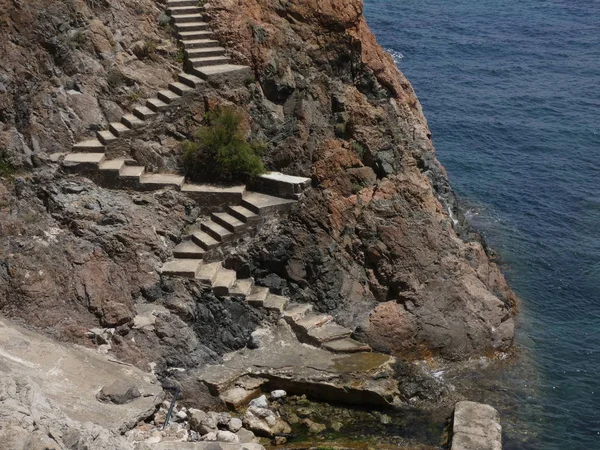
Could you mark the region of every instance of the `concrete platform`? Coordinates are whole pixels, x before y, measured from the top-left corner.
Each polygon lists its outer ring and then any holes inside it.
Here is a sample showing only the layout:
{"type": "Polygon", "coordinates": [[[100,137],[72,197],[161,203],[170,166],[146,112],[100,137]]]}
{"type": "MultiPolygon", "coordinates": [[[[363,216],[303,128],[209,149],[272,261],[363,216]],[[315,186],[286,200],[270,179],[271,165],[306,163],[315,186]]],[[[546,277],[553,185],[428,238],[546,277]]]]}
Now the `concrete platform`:
{"type": "Polygon", "coordinates": [[[236,272],[232,270],[221,268],[218,272],[212,284],[213,293],[217,296],[227,296],[229,293],[230,288],[231,288],[236,280],[236,272]]]}
{"type": "Polygon", "coordinates": [[[250,295],[251,292],[254,285],[254,280],[251,278],[247,278],[245,279],[237,279],[229,291],[229,295],[240,298],[245,298],[250,295]]]}
{"type": "Polygon", "coordinates": [[[294,200],[277,197],[252,191],[248,191],[244,196],[242,201],[242,205],[256,214],[262,214],[279,211],[288,211],[296,201],[294,200]]]}
{"type": "Polygon", "coordinates": [[[102,153],[106,150],[104,144],[97,139],[91,139],[89,140],[85,140],[74,144],[72,148],[74,152],[83,152],[98,153],[102,153]]]}
{"type": "Polygon", "coordinates": [[[204,249],[209,250],[218,246],[220,243],[210,235],[200,230],[196,230],[190,234],[191,239],[198,245],[204,249]]]}
{"type": "Polygon", "coordinates": [[[221,242],[226,242],[232,240],[234,237],[233,233],[232,233],[224,227],[212,221],[201,222],[201,229],[205,232],[210,235],[218,241],[221,242]]]}
{"type": "Polygon", "coordinates": [[[211,216],[212,220],[225,228],[231,232],[234,233],[242,231],[247,226],[246,223],[231,215],[227,213],[213,213],[211,216]]]}
{"type": "Polygon", "coordinates": [[[153,190],[165,188],[173,188],[180,189],[184,182],[185,177],[180,175],[161,173],[147,173],[140,177],[140,185],[142,189],[153,190]]]}
{"type": "Polygon", "coordinates": [[[207,385],[213,395],[223,393],[235,385],[236,381],[247,375],[269,379],[263,390],[283,389],[290,394],[304,394],[317,400],[381,406],[389,405],[399,397],[397,381],[391,366],[396,360],[391,356],[371,352],[340,355],[300,343],[285,322],[280,321],[274,330],[274,338],[272,342],[257,349],[244,349],[224,355],[222,365],[206,366],[195,373],[199,381],[207,385]]]}
{"type": "Polygon", "coordinates": [[[176,246],[173,250],[173,255],[175,258],[198,259],[202,259],[205,252],[205,250],[200,247],[190,240],[185,240],[176,246]]]}
{"type": "Polygon", "coordinates": [[[289,298],[269,293],[266,297],[262,305],[262,307],[270,311],[281,313],[283,312],[289,303],[289,298]]]}
{"type": "Polygon", "coordinates": [[[221,262],[216,262],[212,263],[204,263],[200,266],[198,271],[196,275],[196,279],[204,283],[212,285],[214,282],[220,270],[223,268],[221,262]]]}
{"type": "Polygon", "coordinates": [[[247,296],[246,301],[250,304],[255,306],[262,307],[263,304],[270,292],[268,288],[259,286],[254,286],[251,291],[249,296],[247,296]]]}

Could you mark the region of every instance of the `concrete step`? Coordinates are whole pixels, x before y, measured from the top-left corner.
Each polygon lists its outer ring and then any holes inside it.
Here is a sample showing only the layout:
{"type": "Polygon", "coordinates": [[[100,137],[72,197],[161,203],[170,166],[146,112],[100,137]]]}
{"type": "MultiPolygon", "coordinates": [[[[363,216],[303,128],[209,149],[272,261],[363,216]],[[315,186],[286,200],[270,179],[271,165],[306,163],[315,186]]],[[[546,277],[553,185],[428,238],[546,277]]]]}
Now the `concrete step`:
{"type": "Polygon", "coordinates": [[[99,170],[111,176],[115,177],[119,176],[121,171],[125,165],[125,160],[122,158],[116,158],[118,159],[105,160],[99,164],[99,170]]]}
{"type": "Polygon", "coordinates": [[[139,127],[143,126],[145,122],[133,114],[124,114],[126,115],[122,116],[121,121],[124,125],[131,129],[139,128],[139,127]]]}
{"type": "Polygon", "coordinates": [[[240,298],[245,298],[250,295],[251,292],[254,285],[254,280],[251,278],[247,278],[245,279],[237,279],[230,290],[229,295],[240,298]]]}
{"type": "Polygon", "coordinates": [[[205,80],[212,81],[221,81],[224,77],[229,78],[234,78],[242,81],[246,81],[246,79],[250,78],[254,79],[254,74],[250,67],[246,66],[230,64],[218,64],[205,67],[195,67],[191,72],[205,80]]]}
{"type": "Polygon", "coordinates": [[[333,320],[332,316],[324,314],[312,313],[308,313],[305,317],[293,321],[295,325],[299,327],[308,332],[312,331],[314,329],[319,328],[327,324],[333,320]]]}
{"type": "Polygon", "coordinates": [[[201,85],[205,83],[201,78],[197,77],[194,75],[188,74],[183,72],[178,75],[178,79],[180,83],[184,84],[189,87],[193,88],[197,88],[201,85]]]}
{"type": "Polygon", "coordinates": [[[105,159],[105,153],[68,153],[64,158],[62,164],[66,168],[70,168],[80,170],[97,170],[99,166],[105,159]]]}
{"type": "Polygon", "coordinates": [[[344,327],[334,322],[331,322],[319,327],[314,328],[308,332],[309,337],[320,344],[335,340],[347,338],[352,334],[352,330],[344,327]]]}
{"type": "Polygon", "coordinates": [[[227,208],[227,212],[241,221],[248,224],[252,224],[257,222],[260,220],[260,216],[251,211],[245,207],[240,205],[236,205],[234,206],[230,206],[227,208]]]}
{"type": "Polygon", "coordinates": [[[180,82],[173,82],[168,85],[169,90],[178,95],[178,96],[182,96],[186,93],[189,92],[194,91],[194,88],[187,86],[187,85],[180,82]]]}
{"type": "Polygon", "coordinates": [[[129,185],[137,185],[140,179],[145,172],[145,167],[141,166],[129,166],[127,165],[121,169],[119,176],[121,180],[125,183],[129,185]]]}
{"type": "MultiPolygon", "coordinates": [[[[179,33],[191,32],[196,31],[206,31],[209,27],[208,23],[203,22],[199,20],[198,21],[183,23],[175,23],[175,27],[179,33]]],[[[180,34],[182,38],[185,36],[180,34]]]]}
{"type": "Polygon", "coordinates": [[[200,230],[196,230],[190,234],[191,239],[198,245],[206,250],[212,249],[220,245],[220,242],[207,233],[200,230]]]}
{"type": "Polygon", "coordinates": [[[263,304],[267,297],[270,293],[269,288],[257,286],[253,286],[249,295],[246,297],[246,301],[250,304],[254,306],[262,307],[263,304]]]}
{"type": "Polygon", "coordinates": [[[296,322],[302,319],[312,312],[313,308],[313,304],[306,304],[291,303],[287,307],[283,312],[284,318],[289,319],[296,322]]]}
{"type": "Polygon", "coordinates": [[[98,131],[97,130],[96,135],[99,141],[105,145],[109,145],[112,142],[116,141],[119,138],[109,130],[101,130],[103,131],[98,131]]]}
{"type": "Polygon", "coordinates": [[[181,276],[181,277],[194,278],[202,265],[201,261],[197,259],[173,259],[173,260],[166,262],[161,269],[161,273],[164,275],[181,276]]]}
{"type": "Polygon", "coordinates": [[[218,46],[213,47],[191,48],[185,50],[186,56],[190,59],[205,57],[224,56],[226,49],[218,46]]]}
{"type": "Polygon", "coordinates": [[[168,108],[168,104],[157,98],[152,98],[147,100],[146,105],[149,109],[157,113],[164,110],[168,108]]]}
{"type": "Polygon", "coordinates": [[[247,225],[235,217],[227,213],[212,213],[211,217],[213,221],[222,226],[228,230],[233,233],[243,230],[247,225]]]}
{"type": "Polygon", "coordinates": [[[183,31],[178,33],[179,39],[183,41],[184,40],[189,40],[208,39],[213,36],[213,32],[209,29],[193,31],[183,31]]]}
{"type": "Polygon", "coordinates": [[[332,340],[323,344],[323,348],[332,352],[337,353],[348,353],[365,352],[369,352],[373,350],[369,345],[355,340],[351,338],[347,337],[347,338],[332,340]]]}
{"type": "Polygon", "coordinates": [[[75,143],[72,147],[73,152],[81,152],[98,153],[102,153],[105,151],[105,147],[103,143],[97,139],[89,139],[91,140],[86,140],[75,143]]]}
{"type": "Polygon", "coordinates": [[[195,23],[202,22],[202,14],[196,12],[196,13],[185,14],[179,13],[174,13],[170,15],[176,25],[188,23],[195,23]]]}
{"type": "Polygon", "coordinates": [[[168,0],[166,4],[167,9],[168,8],[179,7],[186,7],[195,6],[199,5],[199,0],[168,0]]]}
{"type": "Polygon", "coordinates": [[[218,273],[212,285],[213,293],[217,296],[227,296],[229,293],[230,288],[231,288],[236,280],[236,273],[235,271],[222,268],[218,273]]]}
{"type": "Polygon", "coordinates": [[[202,14],[203,9],[197,6],[198,4],[194,5],[182,6],[167,6],[167,13],[170,15],[175,15],[196,14],[202,14]]]}
{"type": "Polygon", "coordinates": [[[206,57],[201,57],[189,58],[188,60],[192,67],[196,68],[210,66],[220,65],[229,63],[231,61],[229,57],[223,56],[210,56],[206,57]]]}
{"type": "Polygon", "coordinates": [[[132,130],[128,127],[122,123],[118,122],[112,122],[114,123],[110,123],[109,130],[116,136],[121,137],[126,135],[130,133],[132,130]]]}
{"type": "Polygon", "coordinates": [[[182,192],[197,202],[209,207],[210,206],[218,207],[220,210],[224,205],[238,204],[240,203],[245,192],[245,185],[229,185],[207,184],[196,184],[186,183],[182,188],[182,192]]]}
{"type": "Polygon", "coordinates": [[[300,194],[310,187],[311,183],[311,179],[310,178],[287,175],[280,172],[270,172],[260,176],[253,182],[253,186],[256,186],[258,191],[281,197],[295,199],[300,194]]]}
{"type": "Polygon", "coordinates": [[[133,110],[133,114],[137,117],[142,120],[147,120],[151,118],[157,114],[157,113],[146,106],[138,106],[133,110]]]}
{"type": "Polygon", "coordinates": [[[214,262],[212,263],[204,263],[200,266],[195,278],[204,283],[212,285],[214,282],[219,272],[222,268],[222,262],[214,262]]]}
{"type": "Polygon", "coordinates": [[[210,235],[215,239],[220,242],[226,242],[231,240],[235,236],[230,231],[218,224],[212,221],[209,221],[201,223],[201,229],[210,235]]]}
{"type": "Polygon", "coordinates": [[[171,188],[180,189],[184,182],[184,176],[177,175],[173,174],[159,173],[145,173],[140,179],[140,183],[141,187],[150,190],[156,190],[166,188],[171,188]]]}
{"type": "Polygon", "coordinates": [[[203,249],[190,240],[184,240],[173,249],[173,256],[176,258],[198,259],[202,259],[205,252],[203,249]]]}
{"type": "Polygon", "coordinates": [[[242,201],[242,206],[257,214],[264,214],[279,211],[284,211],[289,210],[296,201],[295,200],[291,200],[251,191],[247,191],[242,201]]]}
{"type": "Polygon", "coordinates": [[[285,309],[289,303],[289,298],[269,293],[264,301],[262,306],[267,310],[282,313],[285,309]]]}
{"type": "Polygon", "coordinates": [[[160,90],[157,95],[158,99],[167,104],[170,104],[181,98],[181,96],[169,90],[160,90]]]}
{"type": "Polygon", "coordinates": [[[219,41],[212,39],[182,39],[182,43],[186,50],[198,48],[215,47],[219,47],[219,41]]]}

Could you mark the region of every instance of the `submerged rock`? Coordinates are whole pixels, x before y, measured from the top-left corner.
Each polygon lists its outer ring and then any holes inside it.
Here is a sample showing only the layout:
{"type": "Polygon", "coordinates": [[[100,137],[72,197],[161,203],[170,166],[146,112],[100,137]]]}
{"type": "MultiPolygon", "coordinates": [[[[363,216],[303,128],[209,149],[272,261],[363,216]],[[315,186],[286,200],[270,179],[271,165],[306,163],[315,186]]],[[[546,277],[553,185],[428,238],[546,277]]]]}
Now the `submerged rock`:
{"type": "Polygon", "coordinates": [[[453,420],[452,434],[453,432],[451,450],[502,450],[502,430],[499,413],[491,406],[479,403],[467,401],[461,401],[456,404],[453,420]]]}

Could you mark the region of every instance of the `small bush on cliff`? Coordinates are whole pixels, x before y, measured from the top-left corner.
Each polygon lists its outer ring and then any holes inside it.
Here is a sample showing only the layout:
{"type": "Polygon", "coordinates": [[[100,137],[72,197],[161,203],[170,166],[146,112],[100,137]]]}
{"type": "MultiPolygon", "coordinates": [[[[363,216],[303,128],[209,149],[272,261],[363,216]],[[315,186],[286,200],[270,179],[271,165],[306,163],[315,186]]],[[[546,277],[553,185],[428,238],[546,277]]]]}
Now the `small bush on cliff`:
{"type": "Polygon", "coordinates": [[[206,115],[206,125],[197,130],[195,135],[196,141],[188,141],[183,144],[183,158],[187,175],[192,179],[203,181],[208,180],[246,180],[264,173],[265,169],[261,156],[265,149],[265,144],[257,141],[248,141],[244,136],[242,128],[242,115],[231,108],[219,108],[206,115]]]}

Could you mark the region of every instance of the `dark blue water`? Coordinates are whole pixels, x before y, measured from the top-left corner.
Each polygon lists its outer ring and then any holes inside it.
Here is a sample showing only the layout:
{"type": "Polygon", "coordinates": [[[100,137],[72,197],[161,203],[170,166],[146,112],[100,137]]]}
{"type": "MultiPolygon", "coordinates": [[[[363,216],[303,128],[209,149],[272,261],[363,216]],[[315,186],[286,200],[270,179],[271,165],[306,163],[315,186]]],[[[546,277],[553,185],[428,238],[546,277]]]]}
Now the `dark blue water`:
{"type": "MultiPolygon", "coordinates": [[[[403,0],[365,0],[367,20],[382,46],[393,53],[399,65],[415,87],[432,130],[440,161],[448,170],[454,188],[470,210],[473,221],[504,259],[509,281],[522,300],[518,338],[521,354],[527,354],[531,370],[507,367],[500,388],[513,403],[511,408],[503,408],[506,449],[600,449],[600,0],[403,0]]],[[[497,393],[489,393],[490,401],[500,402],[497,393]]]]}

